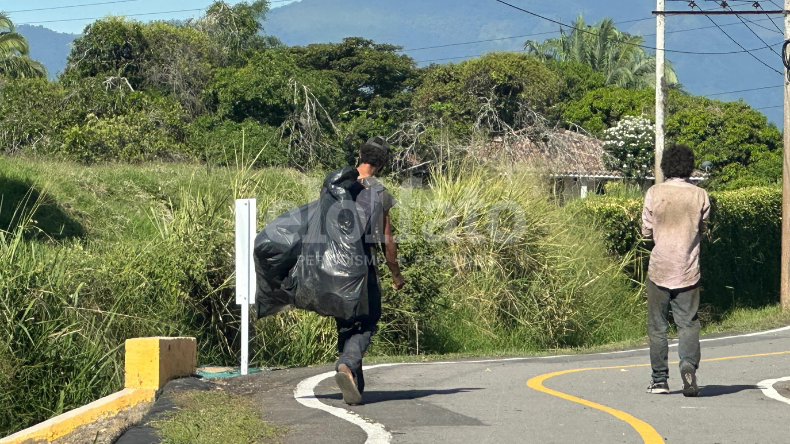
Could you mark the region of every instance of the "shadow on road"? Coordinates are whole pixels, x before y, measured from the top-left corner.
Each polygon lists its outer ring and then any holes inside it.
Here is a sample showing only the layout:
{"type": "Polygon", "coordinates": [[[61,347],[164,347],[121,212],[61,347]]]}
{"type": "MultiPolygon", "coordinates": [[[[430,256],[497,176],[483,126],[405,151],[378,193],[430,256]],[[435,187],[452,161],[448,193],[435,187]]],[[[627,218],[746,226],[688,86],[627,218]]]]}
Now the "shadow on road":
{"type": "MultiPolygon", "coordinates": [[[[363,395],[363,404],[368,405],[383,402],[405,400],[412,400],[435,395],[450,395],[469,392],[483,389],[481,388],[457,388],[459,389],[435,390],[412,390],[390,391],[365,391],[363,395]]],[[[320,395],[316,395],[316,398],[325,399],[342,400],[342,396],[339,392],[334,394],[320,395]]]]}
{"type": "Polygon", "coordinates": [[[734,394],[742,391],[751,390],[759,390],[759,387],[754,385],[733,385],[729,386],[721,385],[708,385],[701,387],[699,397],[711,397],[734,394]]]}

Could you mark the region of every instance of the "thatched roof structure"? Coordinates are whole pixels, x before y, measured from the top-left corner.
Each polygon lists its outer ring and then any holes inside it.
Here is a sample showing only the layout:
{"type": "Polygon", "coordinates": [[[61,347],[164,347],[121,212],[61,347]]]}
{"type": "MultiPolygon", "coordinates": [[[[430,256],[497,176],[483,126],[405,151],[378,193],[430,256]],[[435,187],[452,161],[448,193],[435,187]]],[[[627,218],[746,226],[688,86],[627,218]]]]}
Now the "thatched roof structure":
{"type": "MultiPolygon", "coordinates": [[[[512,142],[505,142],[501,137],[494,140],[485,154],[492,157],[499,157],[504,156],[510,161],[526,163],[555,177],[603,179],[623,179],[622,173],[607,168],[604,163],[603,141],[577,132],[560,129],[548,133],[541,141],[537,142],[524,137],[512,142]]],[[[691,180],[703,180],[708,176],[700,171],[695,171],[691,180]]]]}

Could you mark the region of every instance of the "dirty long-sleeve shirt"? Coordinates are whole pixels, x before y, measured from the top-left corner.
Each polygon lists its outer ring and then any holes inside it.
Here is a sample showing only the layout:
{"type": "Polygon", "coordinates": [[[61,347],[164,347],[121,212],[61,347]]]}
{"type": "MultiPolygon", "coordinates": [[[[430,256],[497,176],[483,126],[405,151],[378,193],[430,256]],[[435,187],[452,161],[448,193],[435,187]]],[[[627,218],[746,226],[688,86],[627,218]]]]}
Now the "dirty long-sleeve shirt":
{"type": "Polygon", "coordinates": [[[642,230],[644,236],[653,239],[655,244],[651,254],[648,270],[648,278],[658,286],[669,289],[687,288],[696,285],[700,279],[700,271],[699,260],[701,236],[705,230],[710,211],[710,202],[707,192],[687,180],[672,178],[661,184],[651,187],[646,194],[642,216],[643,225],[642,230]]]}

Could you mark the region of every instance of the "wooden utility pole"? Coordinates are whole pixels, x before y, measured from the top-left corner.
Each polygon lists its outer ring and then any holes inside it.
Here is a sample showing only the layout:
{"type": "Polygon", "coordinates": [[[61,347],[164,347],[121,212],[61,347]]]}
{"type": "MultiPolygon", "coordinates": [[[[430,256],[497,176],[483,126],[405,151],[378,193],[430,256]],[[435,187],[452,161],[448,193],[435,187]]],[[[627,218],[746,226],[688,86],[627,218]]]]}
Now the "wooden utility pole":
{"type": "MultiPolygon", "coordinates": [[[[785,66],[784,91],[784,126],[783,130],[784,136],[783,159],[783,193],[782,216],[782,246],[781,269],[781,284],[780,291],[782,307],[784,311],[790,310],[790,83],[788,83],[788,70],[785,66]]],[[[790,16],[787,15],[790,10],[790,0],[785,0],[785,33],[786,39],[790,39],[790,16]]]]}
{"type": "Polygon", "coordinates": [[[665,55],[665,0],[657,0],[657,7],[656,62],[656,95],[655,118],[655,166],[654,170],[655,184],[661,184],[664,180],[663,173],[661,169],[661,162],[665,145],[665,138],[666,128],[665,119],[667,91],[666,86],[665,55]]]}
{"type": "MultiPolygon", "coordinates": [[[[783,10],[706,11],[665,11],[665,0],[657,0],[657,10],[653,12],[657,19],[656,60],[656,160],[655,171],[656,183],[663,182],[663,176],[660,165],[665,145],[665,137],[666,127],[665,122],[667,90],[665,74],[665,15],[756,15],[761,14],[770,16],[775,15],[783,15],[785,19],[785,39],[790,41],[790,0],[785,0],[783,10]]],[[[783,311],[790,312],[790,84],[788,77],[790,70],[785,65],[784,94],[784,138],[783,161],[783,185],[781,259],[781,273],[780,292],[783,311]]],[[[787,59],[782,62],[787,64],[787,59]]]]}

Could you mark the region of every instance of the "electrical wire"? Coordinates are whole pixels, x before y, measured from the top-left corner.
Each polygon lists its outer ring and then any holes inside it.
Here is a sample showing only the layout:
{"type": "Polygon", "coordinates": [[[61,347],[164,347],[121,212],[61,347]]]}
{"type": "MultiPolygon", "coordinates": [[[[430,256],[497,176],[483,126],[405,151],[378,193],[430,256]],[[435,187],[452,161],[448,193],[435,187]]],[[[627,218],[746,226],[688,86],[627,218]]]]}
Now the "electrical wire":
{"type": "MultiPolygon", "coordinates": [[[[559,33],[561,31],[549,31],[540,33],[512,36],[492,39],[480,40],[432,46],[404,49],[399,50],[396,52],[411,52],[432,49],[436,49],[456,46],[460,46],[497,41],[507,40],[511,39],[529,37],[559,33]]],[[[717,26],[704,26],[702,27],[690,28],[670,31],[666,31],[666,34],[670,34],[709,29],[715,29],[717,26]]],[[[651,16],[650,18],[630,20],[627,21],[615,22],[614,25],[651,20],[655,20],[651,16]]],[[[721,26],[732,26],[741,24],[737,22],[733,23],[722,24],[721,26]]],[[[650,33],[648,34],[641,34],[642,37],[654,36],[656,33],[650,33]]],[[[771,20],[770,18],[753,21],[755,22],[753,23],[771,20]]]]}
{"type": "Polygon", "coordinates": [[[790,47],[790,39],[784,42],[782,49],[782,60],[786,70],[786,76],[788,81],[790,82],[790,54],[788,51],[788,47],[790,47]]]}
{"type": "MultiPolygon", "coordinates": [[[[737,16],[739,20],[743,23],[745,27],[749,29],[752,33],[754,35],[760,40],[763,44],[768,45],[763,38],[758,35],[744,20],[741,16],[737,16]]],[[[780,55],[776,50],[771,47],[770,50],[776,54],[778,56],[780,55]]]]}
{"type": "MultiPolygon", "coordinates": [[[[129,17],[148,16],[176,13],[191,12],[204,11],[208,8],[198,8],[196,9],[191,9],[168,11],[146,13],[132,14],[124,14],[124,16],[129,17]]],[[[24,23],[20,23],[20,25],[25,25],[40,24],[60,22],[80,21],[89,20],[98,20],[104,17],[99,17],[97,18],[81,18],[63,19],[43,21],[28,22],[24,23]]]]}
{"type": "MultiPolygon", "coordinates": [[[[784,35],[783,31],[778,30],[778,26],[777,25],[777,30],[772,29],[768,27],[758,24],[757,21],[751,20],[745,17],[738,15],[738,18],[765,30],[774,33],[779,33],[780,35],[784,35]]],[[[776,27],[776,23],[771,20],[770,19],[771,23],[773,23],[776,27]]]]}
{"type": "Polygon", "coordinates": [[[72,5],[52,7],[12,11],[8,11],[5,13],[9,14],[40,11],[64,9],[84,7],[93,6],[113,4],[124,3],[137,2],[141,0],[114,0],[116,1],[111,1],[95,3],[72,5]]]}
{"type": "Polygon", "coordinates": [[[766,63],[758,57],[751,51],[747,50],[736,40],[719,25],[711,17],[706,15],[707,18],[723,33],[732,41],[739,47],[747,53],[753,58],[765,66],[779,74],[783,75],[783,73],[777,70],[766,63]]]}
{"type": "MultiPolygon", "coordinates": [[[[15,13],[62,9],[83,7],[113,4],[136,2],[141,0],[116,0],[114,1],[64,6],[43,8],[24,10],[12,11],[6,13],[8,14],[15,13]]],[[[132,17],[137,16],[155,15],[172,13],[191,12],[206,10],[208,7],[195,9],[189,9],[173,11],[154,12],[148,13],[125,14],[123,15],[132,17]]],[[[39,24],[61,22],[75,21],[92,20],[98,20],[104,17],[94,17],[92,18],[77,18],[42,21],[19,23],[21,25],[39,24]]],[[[269,4],[292,2],[293,0],[270,0],[269,4]]]]}
{"type": "Polygon", "coordinates": [[[710,97],[714,96],[732,94],[745,92],[749,92],[763,90],[781,88],[785,85],[776,85],[774,86],[770,86],[754,88],[740,90],[734,91],[722,92],[709,94],[705,94],[705,96],[710,97]]]}
{"type": "MultiPolygon", "coordinates": [[[[492,0],[505,5],[543,20],[551,22],[567,28],[576,30],[583,33],[595,36],[599,36],[597,33],[584,29],[573,27],[561,22],[538,14],[519,7],[502,0],[492,0]]],[[[699,52],[664,49],[663,51],[667,53],[673,53],[697,55],[722,55],[746,53],[750,53],[758,50],[767,49],[766,47],[751,49],[746,49],[741,46],[742,50],[741,51],[719,52],[699,52]]],[[[645,49],[658,50],[658,48],[645,45],[626,42],[621,42],[622,44],[639,47],[645,49]]],[[[781,42],[769,46],[777,46],[783,42],[781,42]]],[[[722,28],[713,21],[720,30],[722,28]]]]}
{"type": "MultiPolygon", "coordinates": [[[[779,27],[777,23],[769,16],[766,14],[771,20],[770,19],[771,22],[782,35],[784,35],[785,31],[779,27]]],[[[758,2],[757,4],[759,8],[759,9],[764,10],[764,9],[760,3],[758,2]]],[[[774,5],[781,9],[784,9],[772,1],[770,2],[774,4],[774,5]]]]}

